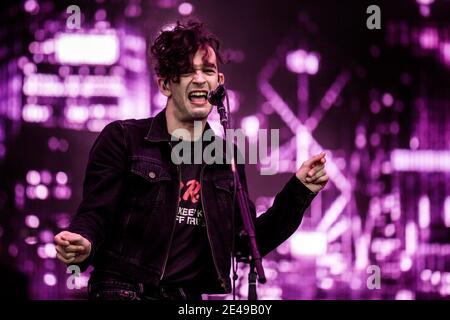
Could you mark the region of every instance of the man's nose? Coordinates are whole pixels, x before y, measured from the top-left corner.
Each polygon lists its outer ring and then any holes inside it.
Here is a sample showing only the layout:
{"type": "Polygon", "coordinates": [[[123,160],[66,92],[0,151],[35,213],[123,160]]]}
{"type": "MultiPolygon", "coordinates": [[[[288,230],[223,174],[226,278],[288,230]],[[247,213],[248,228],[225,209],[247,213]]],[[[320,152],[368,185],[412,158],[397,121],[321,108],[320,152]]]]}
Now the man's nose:
{"type": "Polygon", "coordinates": [[[202,71],[196,71],[194,74],[193,82],[197,84],[203,84],[207,81],[206,80],[202,71]]]}

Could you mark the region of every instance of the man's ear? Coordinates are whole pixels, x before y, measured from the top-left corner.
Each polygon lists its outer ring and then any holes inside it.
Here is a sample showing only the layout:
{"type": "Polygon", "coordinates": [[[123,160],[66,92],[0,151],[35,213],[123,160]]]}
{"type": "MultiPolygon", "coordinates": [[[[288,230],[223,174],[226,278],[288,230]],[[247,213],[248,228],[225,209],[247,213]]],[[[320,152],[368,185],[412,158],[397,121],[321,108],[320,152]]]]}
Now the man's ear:
{"type": "Polygon", "coordinates": [[[170,97],[171,95],[170,84],[168,80],[164,78],[158,78],[158,80],[157,81],[160,92],[167,97],[170,97]]]}
{"type": "Polygon", "coordinates": [[[219,84],[224,84],[225,80],[225,77],[223,73],[218,73],[218,80],[219,84]]]}

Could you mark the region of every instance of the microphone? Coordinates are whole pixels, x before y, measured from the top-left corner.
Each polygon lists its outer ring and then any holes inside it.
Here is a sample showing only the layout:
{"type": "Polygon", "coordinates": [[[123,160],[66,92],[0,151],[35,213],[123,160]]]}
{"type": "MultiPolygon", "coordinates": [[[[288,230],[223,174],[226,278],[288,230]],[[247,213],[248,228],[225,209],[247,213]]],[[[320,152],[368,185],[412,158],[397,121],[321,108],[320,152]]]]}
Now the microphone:
{"type": "Polygon", "coordinates": [[[209,91],[207,97],[208,102],[212,105],[217,106],[219,106],[221,103],[226,94],[226,90],[224,86],[224,85],[221,84],[214,90],[209,91]]]}
{"type": "Polygon", "coordinates": [[[217,110],[219,114],[221,123],[224,127],[225,131],[228,127],[228,119],[226,110],[222,101],[226,95],[226,91],[225,86],[221,84],[214,90],[209,91],[207,97],[208,102],[213,106],[217,106],[217,110]]]}

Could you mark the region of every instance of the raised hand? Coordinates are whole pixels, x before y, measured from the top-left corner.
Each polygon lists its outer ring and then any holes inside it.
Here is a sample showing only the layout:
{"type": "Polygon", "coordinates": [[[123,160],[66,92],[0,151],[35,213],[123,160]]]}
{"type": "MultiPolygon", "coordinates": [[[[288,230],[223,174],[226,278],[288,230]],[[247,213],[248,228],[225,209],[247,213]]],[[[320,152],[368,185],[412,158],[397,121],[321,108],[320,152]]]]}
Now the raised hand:
{"type": "Polygon", "coordinates": [[[89,255],[91,251],[91,245],[90,241],[80,235],[76,233],[72,233],[68,231],[62,231],[54,237],[54,241],[56,246],[57,258],[61,261],[67,264],[73,264],[80,263],[86,259],[89,255]]]}
{"type": "Polygon", "coordinates": [[[326,156],[325,152],[322,152],[305,161],[301,166],[296,173],[297,178],[309,189],[313,192],[317,193],[324,188],[327,183],[329,179],[328,175],[326,173],[325,166],[326,160],[325,156],[326,156]]]}

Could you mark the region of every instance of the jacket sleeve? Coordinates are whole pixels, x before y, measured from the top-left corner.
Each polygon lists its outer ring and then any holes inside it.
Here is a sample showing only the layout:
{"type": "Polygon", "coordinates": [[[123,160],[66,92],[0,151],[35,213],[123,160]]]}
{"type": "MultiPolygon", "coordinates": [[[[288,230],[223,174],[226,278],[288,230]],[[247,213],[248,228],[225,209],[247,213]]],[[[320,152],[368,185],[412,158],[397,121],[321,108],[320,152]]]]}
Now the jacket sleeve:
{"type": "Polygon", "coordinates": [[[90,151],[83,186],[83,191],[82,200],[74,217],[69,228],[70,232],[77,233],[88,239],[91,243],[92,248],[89,258],[79,265],[83,272],[88,267],[105,238],[106,233],[109,227],[109,222],[118,206],[119,201],[122,188],[127,156],[126,151],[127,146],[124,131],[124,127],[120,121],[114,121],[106,126],[99,135],[93,145],[90,151]]]}
{"type": "MultiPolygon", "coordinates": [[[[256,242],[261,256],[265,256],[284,242],[295,232],[300,225],[305,211],[310,206],[311,202],[317,194],[311,191],[294,175],[290,179],[276,196],[272,205],[268,210],[256,218],[256,211],[254,203],[249,199],[246,180],[245,169],[243,165],[239,165],[238,170],[246,199],[247,199],[255,227],[256,242]]],[[[235,243],[236,252],[240,252],[244,257],[249,255],[248,238],[242,235],[243,227],[239,209],[239,204],[236,202],[237,222],[237,230],[240,231],[236,234],[235,243]]]]}

